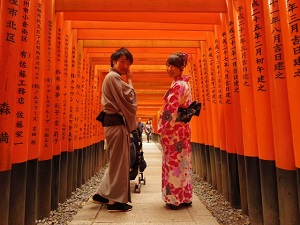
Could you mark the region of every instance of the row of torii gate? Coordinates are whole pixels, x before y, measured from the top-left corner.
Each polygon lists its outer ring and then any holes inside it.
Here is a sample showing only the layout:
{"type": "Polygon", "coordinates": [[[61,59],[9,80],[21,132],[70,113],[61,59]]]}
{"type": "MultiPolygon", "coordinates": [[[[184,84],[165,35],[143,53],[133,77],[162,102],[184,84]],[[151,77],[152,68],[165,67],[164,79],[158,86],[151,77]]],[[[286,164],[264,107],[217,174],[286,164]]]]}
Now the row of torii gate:
{"type": "Polygon", "coordinates": [[[0,173],[0,225],[34,224],[36,219],[47,216],[71,195],[74,190],[83,184],[109,160],[103,146],[104,140],[103,128],[95,119],[101,108],[101,83],[109,68],[109,56],[117,48],[125,46],[133,53],[134,62],[131,68],[134,74],[133,82],[138,98],[137,119],[152,120],[155,129],[154,139],[160,140],[156,131],[163,94],[169,89],[171,81],[166,72],[165,62],[169,55],[177,50],[189,53],[189,62],[185,72],[191,75],[193,98],[202,102],[201,115],[191,120],[194,171],[209,182],[236,208],[240,208],[248,215],[252,224],[270,224],[292,225],[299,224],[300,192],[300,103],[298,98],[300,83],[300,43],[299,39],[300,3],[296,0],[265,1],[261,0],[185,0],[162,1],[156,0],[126,1],[60,0],[0,0],[0,31],[0,173]]]}

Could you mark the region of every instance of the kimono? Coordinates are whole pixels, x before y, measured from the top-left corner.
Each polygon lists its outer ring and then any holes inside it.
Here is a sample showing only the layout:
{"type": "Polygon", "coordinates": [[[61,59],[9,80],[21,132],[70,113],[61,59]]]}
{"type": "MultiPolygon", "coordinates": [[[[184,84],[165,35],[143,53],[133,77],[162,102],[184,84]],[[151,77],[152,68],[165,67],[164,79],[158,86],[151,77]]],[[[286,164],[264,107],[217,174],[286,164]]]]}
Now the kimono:
{"type": "Polygon", "coordinates": [[[177,117],[177,112],[179,107],[186,108],[190,105],[192,101],[190,84],[188,83],[189,77],[185,76],[181,76],[173,80],[170,88],[164,96],[164,102],[162,110],[160,114],[158,131],[161,135],[162,155],[162,199],[168,204],[176,205],[177,206],[182,203],[190,203],[192,200],[192,153],[190,141],[191,133],[190,125],[187,123],[175,121],[177,117]]]}
{"type": "Polygon", "coordinates": [[[108,114],[119,114],[123,116],[125,125],[121,125],[104,127],[104,131],[107,143],[107,148],[110,152],[110,159],[107,170],[104,175],[98,189],[97,193],[106,198],[117,202],[124,203],[131,202],[130,191],[130,180],[129,176],[130,166],[130,132],[136,129],[136,118],[137,102],[134,88],[130,85],[123,81],[122,77],[115,71],[111,70],[106,76],[103,82],[101,102],[104,111],[108,114]]]}

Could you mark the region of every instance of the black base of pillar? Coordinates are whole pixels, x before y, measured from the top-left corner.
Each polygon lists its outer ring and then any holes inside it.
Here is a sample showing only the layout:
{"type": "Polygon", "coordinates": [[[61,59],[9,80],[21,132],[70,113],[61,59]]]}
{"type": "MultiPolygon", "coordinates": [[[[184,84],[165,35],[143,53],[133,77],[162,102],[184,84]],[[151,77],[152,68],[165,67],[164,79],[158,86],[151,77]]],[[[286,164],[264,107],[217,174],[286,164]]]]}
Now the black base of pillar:
{"type": "Polygon", "coordinates": [[[54,210],[58,208],[59,202],[60,183],[60,155],[54,155],[52,159],[52,172],[51,195],[51,210],[54,210]]]}
{"type": "Polygon", "coordinates": [[[67,155],[68,160],[67,165],[68,163],[67,170],[67,198],[71,198],[72,194],[73,186],[73,181],[74,165],[74,152],[68,152],[68,157],[67,155]]]}
{"type": "Polygon", "coordinates": [[[12,165],[11,174],[10,193],[9,202],[9,225],[23,225],[25,221],[25,212],[26,190],[26,182],[27,166],[27,162],[22,162],[24,163],[20,163],[14,164],[12,165]]]}
{"type": "Polygon", "coordinates": [[[209,148],[210,159],[211,173],[211,184],[212,186],[216,191],[217,187],[216,174],[216,170],[215,153],[215,147],[211,146],[209,148]]]}
{"type": "Polygon", "coordinates": [[[81,187],[83,178],[83,163],[84,165],[83,160],[83,149],[78,149],[78,166],[77,181],[77,187],[81,187]]]}
{"type": "Polygon", "coordinates": [[[239,174],[238,165],[237,154],[233,154],[229,153],[227,154],[228,164],[228,183],[229,201],[234,208],[241,208],[241,201],[239,179],[239,174]]]}
{"type": "Polygon", "coordinates": [[[38,167],[37,196],[37,200],[36,215],[37,219],[42,219],[43,217],[47,217],[50,215],[51,207],[51,191],[52,171],[52,160],[48,160],[42,161],[38,161],[38,167]]]}
{"type": "Polygon", "coordinates": [[[222,181],[221,164],[221,152],[220,148],[215,148],[215,164],[216,180],[216,188],[219,193],[222,194],[222,181]]]}
{"type": "Polygon", "coordinates": [[[224,197],[228,202],[229,200],[229,188],[228,179],[229,173],[228,175],[229,170],[228,165],[227,152],[225,151],[221,151],[221,156],[220,154],[221,160],[221,164],[222,188],[222,193],[224,197]]]}
{"type": "Polygon", "coordinates": [[[297,169],[297,182],[298,196],[298,200],[299,206],[298,204],[299,210],[299,214],[300,212],[300,169],[297,169]]]}
{"type": "Polygon", "coordinates": [[[245,159],[243,155],[237,155],[238,165],[238,170],[239,182],[240,192],[241,208],[244,214],[249,215],[248,208],[248,202],[247,195],[248,197],[247,191],[247,187],[246,172],[245,159]]]}
{"type": "Polygon", "coordinates": [[[263,223],[262,203],[261,190],[260,178],[259,163],[259,159],[256,157],[249,157],[245,156],[246,173],[247,183],[248,204],[249,218],[252,225],[262,225],[263,223]]]}
{"type": "Polygon", "coordinates": [[[62,203],[66,201],[67,195],[67,183],[68,163],[68,152],[66,151],[62,152],[61,151],[60,158],[60,167],[59,184],[59,203],[62,203]]]}
{"type": "Polygon", "coordinates": [[[297,192],[296,171],[285,170],[277,168],[276,172],[277,174],[278,199],[279,209],[280,224],[289,225],[294,225],[299,224],[300,219],[299,208],[298,194],[297,192]]]}
{"type": "Polygon", "coordinates": [[[75,191],[77,187],[78,166],[78,150],[74,150],[73,159],[73,174],[72,187],[72,191],[75,191]]]}
{"type": "Polygon", "coordinates": [[[279,225],[280,223],[279,217],[278,200],[278,194],[276,176],[276,170],[275,161],[260,160],[260,173],[262,200],[263,213],[263,217],[264,225],[279,225]]]}
{"type": "Polygon", "coordinates": [[[38,159],[34,159],[32,160],[27,161],[27,170],[26,189],[26,194],[25,213],[25,225],[33,225],[35,224],[36,216],[36,209],[37,189],[37,179],[38,175],[37,171],[38,165],[38,159]]]}
{"type": "Polygon", "coordinates": [[[0,171],[0,197],[1,201],[0,208],[0,225],[8,225],[9,209],[8,205],[9,205],[10,186],[11,174],[11,170],[6,170],[8,171],[0,171]]]}

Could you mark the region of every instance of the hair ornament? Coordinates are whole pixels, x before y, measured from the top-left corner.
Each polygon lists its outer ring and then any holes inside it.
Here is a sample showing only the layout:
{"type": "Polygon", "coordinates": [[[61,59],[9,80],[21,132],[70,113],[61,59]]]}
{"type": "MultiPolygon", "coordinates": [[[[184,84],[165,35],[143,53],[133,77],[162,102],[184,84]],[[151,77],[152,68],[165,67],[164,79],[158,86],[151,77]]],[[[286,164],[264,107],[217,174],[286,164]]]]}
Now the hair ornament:
{"type": "Polygon", "coordinates": [[[182,53],[183,55],[184,66],[186,66],[188,61],[188,54],[186,53],[182,53]]]}

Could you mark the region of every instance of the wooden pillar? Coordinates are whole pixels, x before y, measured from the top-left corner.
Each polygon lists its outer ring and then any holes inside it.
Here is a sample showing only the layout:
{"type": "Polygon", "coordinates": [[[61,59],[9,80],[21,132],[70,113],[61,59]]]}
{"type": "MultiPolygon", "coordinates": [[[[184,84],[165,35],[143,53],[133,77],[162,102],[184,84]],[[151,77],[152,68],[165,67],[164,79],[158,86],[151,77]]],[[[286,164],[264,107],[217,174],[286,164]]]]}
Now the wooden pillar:
{"type": "Polygon", "coordinates": [[[249,44],[251,56],[253,87],[257,135],[258,150],[260,167],[261,194],[262,200],[262,208],[263,224],[279,224],[276,175],[275,162],[275,157],[273,133],[272,114],[275,110],[271,110],[270,95],[270,80],[269,78],[270,74],[268,66],[268,60],[270,53],[267,52],[265,34],[266,36],[264,19],[263,0],[258,0],[254,5],[251,0],[247,0],[247,22],[249,25],[249,44]]]}
{"type": "Polygon", "coordinates": [[[61,158],[62,132],[62,120],[63,108],[62,104],[64,91],[63,88],[63,70],[64,60],[63,56],[64,46],[64,19],[63,12],[56,12],[55,16],[56,26],[56,38],[55,61],[55,71],[54,78],[53,83],[54,81],[54,98],[53,131],[53,148],[52,179],[51,202],[51,210],[58,208],[60,191],[61,186],[60,182],[60,178],[61,170],[60,172],[61,158]]]}
{"type": "Polygon", "coordinates": [[[18,63],[17,59],[19,55],[19,47],[20,35],[16,34],[19,32],[20,26],[17,13],[19,10],[19,6],[8,0],[2,0],[0,9],[1,11],[0,30],[1,28],[0,37],[0,65],[2,72],[0,79],[0,136],[1,134],[0,143],[0,180],[1,184],[0,193],[0,197],[2,201],[0,205],[0,225],[9,225],[9,210],[11,178],[12,160],[13,136],[14,138],[13,128],[15,101],[16,92],[8,89],[8,87],[13,87],[16,81],[17,71],[11,68],[17,68],[18,63]]]}
{"type": "Polygon", "coordinates": [[[24,65],[23,72],[28,78],[28,93],[29,101],[27,110],[29,111],[27,119],[28,127],[26,128],[28,133],[28,140],[27,147],[28,145],[27,159],[26,182],[25,214],[24,224],[27,225],[35,224],[36,214],[37,171],[38,153],[39,135],[40,121],[37,117],[37,115],[41,115],[40,108],[41,107],[37,107],[41,95],[41,91],[36,89],[41,86],[41,82],[35,82],[33,74],[35,70],[34,67],[35,60],[34,59],[36,55],[35,53],[35,45],[36,15],[36,5],[34,0],[25,1],[21,4],[23,9],[22,24],[22,42],[21,46],[23,53],[29,56],[23,57],[23,61],[24,65]]]}
{"type": "Polygon", "coordinates": [[[67,195],[68,168],[68,162],[69,132],[70,105],[70,95],[71,69],[70,65],[71,61],[71,44],[72,40],[71,33],[71,21],[63,21],[62,34],[62,49],[61,55],[62,53],[61,59],[63,63],[61,73],[61,95],[62,93],[61,100],[61,152],[60,171],[59,182],[60,186],[59,197],[59,202],[62,203],[66,201],[67,195]]]}
{"type": "Polygon", "coordinates": [[[217,130],[219,138],[219,148],[216,148],[215,154],[216,166],[216,171],[217,189],[219,193],[225,192],[225,196],[228,196],[228,186],[226,181],[228,176],[222,177],[222,169],[227,171],[227,158],[223,157],[227,155],[226,153],[226,139],[224,115],[224,103],[223,99],[222,80],[223,71],[221,70],[221,66],[222,60],[221,62],[220,36],[220,25],[214,25],[213,39],[214,45],[213,43],[214,49],[214,58],[215,64],[214,62],[215,78],[216,91],[217,103],[217,119],[216,121],[218,129],[217,130]],[[221,182],[224,181],[224,184],[221,182]]]}
{"type": "Polygon", "coordinates": [[[207,180],[206,158],[205,155],[205,145],[208,145],[207,123],[206,118],[206,100],[205,87],[205,83],[204,78],[205,70],[203,70],[203,65],[202,60],[205,60],[202,57],[201,53],[201,49],[197,48],[197,61],[197,65],[199,72],[199,87],[200,91],[199,96],[201,103],[201,115],[199,118],[199,124],[201,132],[202,135],[203,133],[203,138],[201,143],[199,147],[200,149],[200,154],[199,152],[201,163],[201,172],[200,176],[205,180],[207,180]]]}
{"type": "Polygon", "coordinates": [[[224,118],[225,128],[224,132],[226,135],[226,152],[223,152],[222,157],[222,182],[226,185],[227,191],[224,190],[223,193],[224,197],[236,208],[240,208],[241,206],[240,202],[241,196],[240,198],[239,176],[238,177],[239,172],[237,162],[237,152],[235,142],[235,126],[233,126],[235,117],[234,116],[234,108],[233,89],[231,84],[234,78],[233,71],[233,66],[230,60],[232,56],[232,52],[229,47],[228,40],[228,24],[227,19],[225,14],[221,14],[221,21],[219,38],[221,43],[220,48],[220,57],[222,73],[221,79],[222,81],[223,94],[224,114],[224,118]]]}
{"type": "Polygon", "coordinates": [[[13,125],[12,123],[13,131],[12,149],[11,158],[12,162],[9,205],[9,224],[16,225],[22,225],[25,221],[25,211],[26,189],[27,155],[28,157],[28,134],[30,107],[30,93],[29,88],[31,85],[29,67],[30,69],[30,55],[32,52],[30,48],[30,44],[23,41],[27,39],[22,32],[24,23],[23,12],[23,5],[16,2],[13,2],[6,8],[10,10],[12,17],[9,24],[11,24],[16,33],[15,40],[17,47],[12,51],[16,51],[16,56],[13,60],[15,64],[10,69],[14,71],[15,79],[15,83],[10,87],[10,91],[15,93],[14,103],[15,107],[13,113],[13,125]]]}
{"type": "Polygon", "coordinates": [[[238,71],[239,76],[241,99],[241,113],[243,133],[244,152],[245,160],[247,189],[248,209],[250,221],[254,224],[263,224],[263,219],[262,212],[260,176],[259,165],[257,142],[257,136],[255,118],[253,87],[253,80],[252,76],[253,72],[251,66],[251,57],[248,31],[249,29],[247,21],[247,6],[245,2],[246,1],[238,0],[233,2],[233,10],[236,35],[236,41],[238,65],[241,65],[238,71]]]}
{"type": "Polygon", "coordinates": [[[208,57],[207,44],[206,42],[202,42],[200,43],[201,49],[201,60],[203,75],[204,82],[205,102],[205,106],[203,109],[203,114],[202,114],[206,120],[207,142],[205,146],[205,151],[204,149],[206,161],[205,162],[207,174],[207,179],[208,183],[212,184],[212,177],[211,164],[210,153],[210,149],[213,149],[214,142],[213,129],[212,122],[211,103],[210,84],[209,80],[208,67],[208,57]]]}
{"type": "Polygon", "coordinates": [[[77,179],[77,172],[78,166],[76,162],[77,162],[76,155],[74,150],[75,146],[74,147],[75,141],[74,139],[76,128],[75,129],[76,123],[76,101],[77,103],[76,94],[76,89],[77,81],[76,83],[77,67],[77,30],[73,29],[72,28],[71,39],[71,53],[70,57],[71,57],[70,65],[71,69],[70,74],[70,108],[69,123],[68,146],[68,168],[67,191],[67,198],[71,198],[72,192],[76,190],[76,188],[74,184],[74,179],[77,179]]]}
{"type": "MultiPolygon", "coordinates": [[[[239,65],[237,59],[237,52],[238,50],[236,46],[236,32],[237,34],[235,23],[233,16],[233,6],[231,0],[227,0],[227,27],[226,25],[227,33],[227,41],[229,50],[229,67],[231,74],[230,86],[232,90],[232,97],[233,113],[234,121],[233,119],[234,130],[235,142],[237,157],[238,176],[239,182],[240,191],[241,207],[244,213],[248,215],[247,185],[246,180],[245,161],[244,154],[243,131],[242,127],[241,110],[240,98],[241,98],[240,86],[241,80],[240,82],[238,72],[239,65]]],[[[231,154],[231,159],[235,157],[231,154]]],[[[234,167],[232,171],[235,171],[234,167]]],[[[229,190],[233,190],[230,187],[229,190]]]]}
{"type": "Polygon", "coordinates": [[[299,211],[300,209],[300,199],[298,199],[300,189],[299,186],[300,182],[298,176],[298,190],[297,187],[297,174],[295,167],[299,170],[300,166],[300,142],[299,138],[300,134],[300,129],[298,125],[300,121],[299,115],[300,109],[299,101],[297,99],[297,95],[299,95],[300,75],[299,53],[300,44],[298,41],[299,32],[300,6],[299,1],[295,0],[283,1],[279,1],[278,4],[282,37],[285,69],[287,85],[288,99],[290,114],[292,137],[294,149],[287,149],[286,145],[284,150],[280,151],[277,157],[285,157],[280,161],[278,161],[277,177],[279,202],[279,214],[281,219],[287,224],[296,224],[300,219],[299,211]]]}
{"type": "Polygon", "coordinates": [[[77,80],[76,93],[77,104],[76,111],[76,115],[75,119],[76,123],[75,128],[77,129],[73,132],[75,133],[74,140],[75,141],[74,146],[78,163],[77,182],[76,186],[79,187],[82,185],[83,167],[83,159],[82,155],[83,151],[83,129],[84,123],[83,118],[84,102],[84,98],[82,97],[83,93],[83,88],[82,90],[83,82],[84,60],[83,43],[82,39],[81,42],[79,39],[77,48],[78,52],[77,77],[76,82],[77,80]]]}

